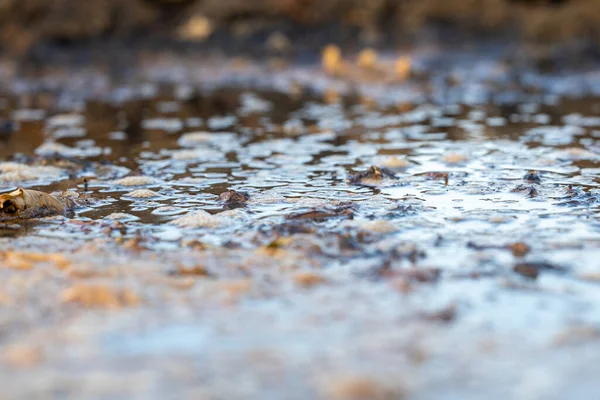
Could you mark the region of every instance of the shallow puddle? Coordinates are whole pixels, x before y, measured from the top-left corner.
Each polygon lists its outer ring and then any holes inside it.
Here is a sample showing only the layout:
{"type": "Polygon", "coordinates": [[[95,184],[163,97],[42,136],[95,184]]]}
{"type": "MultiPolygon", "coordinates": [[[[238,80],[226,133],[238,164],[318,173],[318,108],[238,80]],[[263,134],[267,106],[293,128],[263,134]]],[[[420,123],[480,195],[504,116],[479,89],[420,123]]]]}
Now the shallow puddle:
{"type": "Polygon", "coordinates": [[[451,86],[442,71],[422,60],[423,78],[384,88],[379,83],[362,84],[352,93],[343,81],[300,68],[279,74],[286,85],[245,84],[219,84],[212,88],[149,79],[145,83],[115,88],[100,96],[33,90],[1,96],[0,118],[12,121],[0,141],[0,186],[7,191],[21,187],[49,192],[73,189],[86,199],[71,215],[4,222],[0,240],[3,287],[0,291],[0,343],[4,352],[1,381],[9,399],[48,395],[60,398],[163,398],[167,396],[203,398],[445,398],[448,393],[457,398],[560,398],[567,394],[589,395],[586,375],[597,371],[598,319],[600,164],[599,76],[574,74],[573,81],[526,72],[518,80],[486,61],[473,63],[473,76],[456,76],[451,86]],[[301,81],[310,72],[320,77],[311,83],[301,81]],[[579,376],[581,362],[585,363],[587,373],[579,376]]]}

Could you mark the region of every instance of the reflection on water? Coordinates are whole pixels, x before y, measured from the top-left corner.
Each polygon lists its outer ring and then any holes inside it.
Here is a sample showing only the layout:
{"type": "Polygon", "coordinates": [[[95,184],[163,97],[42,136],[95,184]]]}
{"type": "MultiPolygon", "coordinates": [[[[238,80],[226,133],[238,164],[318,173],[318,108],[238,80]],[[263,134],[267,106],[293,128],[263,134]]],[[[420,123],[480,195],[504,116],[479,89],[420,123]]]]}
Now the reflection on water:
{"type": "MultiPolygon", "coordinates": [[[[163,372],[184,356],[196,361],[199,374],[224,373],[247,380],[249,387],[227,388],[219,381],[204,380],[206,393],[230,393],[244,399],[271,390],[275,399],[295,384],[299,398],[311,398],[322,391],[321,373],[335,381],[335,370],[382,380],[378,383],[435,397],[449,389],[468,395],[476,392],[460,384],[463,373],[475,381],[481,379],[499,396],[520,377],[517,370],[537,367],[539,356],[547,360],[549,376],[576,373],[565,352],[543,346],[558,341],[593,339],[598,317],[595,285],[599,245],[600,103],[591,77],[584,96],[573,96],[569,81],[525,74],[519,86],[508,77],[489,78],[484,67],[453,86],[434,74],[427,84],[386,89],[375,85],[366,94],[340,93],[335,96],[317,89],[300,91],[230,87],[214,90],[171,84],[144,84],[116,89],[104,98],[65,100],[64,94],[47,92],[24,96],[5,95],[0,117],[17,123],[0,141],[0,183],[4,191],[20,186],[47,191],[74,189],[89,194],[93,200],[72,214],[0,227],[0,247],[7,250],[67,253],[72,264],[64,273],[53,270],[41,291],[15,297],[34,317],[14,314],[11,318],[32,331],[39,325],[65,335],[70,354],[47,353],[49,365],[76,366],[98,356],[102,373],[116,363],[163,372]],[[141,307],[120,311],[110,318],[93,311],[77,318],[60,303],[50,306],[54,323],[41,315],[45,292],[52,299],[75,279],[137,291],[141,307]],[[391,364],[411,380],[411,385],[392,380],[391,364]],[[285,369],[286,382],[271,379],[275,365],[285,369]],[[293,374],[309,374],[312,383],[298,383],[293,374]],[[158,367],[153,361],[157,355],[165,359],[158,367]],[[493,348],[503,355],[496,362],[493,348]]],[[[157,393],[185,393],[193,385],[180,375],[176,384],[159,383],[157,393]]],[[[69,297],[88,307],[94,300],[70,290],[69,297]]],[[[1,272],[12,278],[13,269],[1,272]]]]}

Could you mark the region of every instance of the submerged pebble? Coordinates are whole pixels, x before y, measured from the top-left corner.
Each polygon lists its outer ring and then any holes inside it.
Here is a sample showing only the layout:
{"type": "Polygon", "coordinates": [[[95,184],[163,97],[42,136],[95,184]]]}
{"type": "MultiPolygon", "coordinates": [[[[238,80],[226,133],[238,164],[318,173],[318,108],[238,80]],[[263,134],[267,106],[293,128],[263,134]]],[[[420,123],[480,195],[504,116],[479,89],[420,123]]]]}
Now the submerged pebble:
{"type": "Polygon", "coordinates": [[[212,215],[207,212],[203,210],[198,210],[189,213],[183,216],[170,221],[170,223],[182,228],[216,228],[220,227],[224,225],[226,221],[222,218],[212,215]]]}
{"type": "Polygon", "coordinates": [[[146,176],[129,176],[113,181],[113,184],[120,186],[144,186],[153,184],[156,182],[154,178],[146,176]]]}
{"type": "Polygon", "coordinates": [[[133,191],[126,194],[123,196],[134,198],[148,198],[157,197],[159,194],[157,192],[147,189],[140,189],[133,191]]]}
{"type": "Polygon", "coordinates": [[[370,166],[365,172],[351,175],[348,179],[348,182],[352,184],[369,185],[376,185],[380,183],[384,178],[396,178],[396,175],[391,171],[387,169],[374,166],[370,166]]]}
{"type": "Polygon", "coordinates": [[[224,192],[219,195],[219,200],[227,204],[232,204],[236,203],[241,204],[246,203],[249,199],[249,198],[248,194],[240,192],[233,190],[229,190],[225,192],[224,192]]]}
{"type": "Polygon", "coordinates": [[[120,221],[134,221],[140,219],[134,215],[126,213],[115,212],[108,215],[103,218],[107,220],[120,221]]]}

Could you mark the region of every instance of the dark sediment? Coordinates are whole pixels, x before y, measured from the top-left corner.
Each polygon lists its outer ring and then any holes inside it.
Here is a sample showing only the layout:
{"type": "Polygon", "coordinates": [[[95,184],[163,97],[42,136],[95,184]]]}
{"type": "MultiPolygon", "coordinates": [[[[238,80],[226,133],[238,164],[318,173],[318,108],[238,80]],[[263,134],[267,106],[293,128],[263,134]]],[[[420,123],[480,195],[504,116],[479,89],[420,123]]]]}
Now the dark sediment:
{"type": "Polygon", "coordinates": [[[0,44],[10,56],[21,59],[32,55],[42,59],[56,56],[55,48],[78,48],[92,53],[94,48],[103,53],[108,43],[112,51],[136,48],[153,48],[186,49],[189,42],[202,48],[259,55],[270,53],[286,55],[318,50],[328,42],[343,44],[346,48],[361,48],[365,46],[390,47],[420,43],[424,40],[450,38],[463,43],[463,39],[479,39],[482,35],[503,40],[509,39],[532,46],[526,54],[532,58],[554,56],[557,51],[556,43],[578,55],[584,53],[595,56],[593,49],[600,39],[600,0],[569,1],[483,0],[377,0],[373,1],[339,0],[310,1],[298,0],[197,1],[193,0],[91,0],[84,2],[64,0],[3,0],[0,4],[0,44]]]}

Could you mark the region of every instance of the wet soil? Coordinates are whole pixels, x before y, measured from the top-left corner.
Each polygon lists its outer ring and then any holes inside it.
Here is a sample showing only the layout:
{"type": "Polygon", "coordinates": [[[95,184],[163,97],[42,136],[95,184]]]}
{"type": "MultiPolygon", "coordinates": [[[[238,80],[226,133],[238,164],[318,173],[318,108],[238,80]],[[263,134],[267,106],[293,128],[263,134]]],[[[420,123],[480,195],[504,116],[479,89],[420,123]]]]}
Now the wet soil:
{"type": "Polygon", "coordinates": [[[501,40],[514,40],[519,44],[534,45],[518,53],[534,59],[574,58],[575,63],[583,53],[598,58],[597,44],[600,38],[599,21],[600,0],[426,0],[375,0],[371,1],[341,0],[308,1],[304,0],[256,0],[234,1],[194,0],[89,0],[84,3],[67,0],[3,0],[0,4],[0,45],[5,56],[43,63],[59,58],[61,51],[73,51],[78,58],[89,52],[112,57],[118,52],[125,57],[134,49],[172,49],[179,46],[194,45],[198,48],[248,54],[297,55],[307,51],[315,52],[330,42],[343,44],[345,48],[372,46],[384,49],[396,48],[400,45],[445,42],[464,43],[465,39],[480,40],[485,37],[501,40]]]}
{"type": "Polygon", "coordinates": [[[497,56],[423,52],[410,54],[411,73],[400,77],[392,67],[398,54],[382,54],[375,74],[371,64],[356,66],[353,60],[329,73],[317,65],[268,65],[237,60],[156,62],[141,67],[129,82],[115,82],[99,71],[58,72],[42,80],[14,79],[0,98],[1,142],[0,184],[3,191],[21,187],[49,192],[70,189],[94,198],[71,215],[5,222],[0,240],[0,380],[4,398],[299,398],[347,399],[448,398],[585,398],[596,392],[600,320],[598,316],[600,173],[600,74],[590,71],[548,76],[526,68],[513,69],[497,56]]]}

